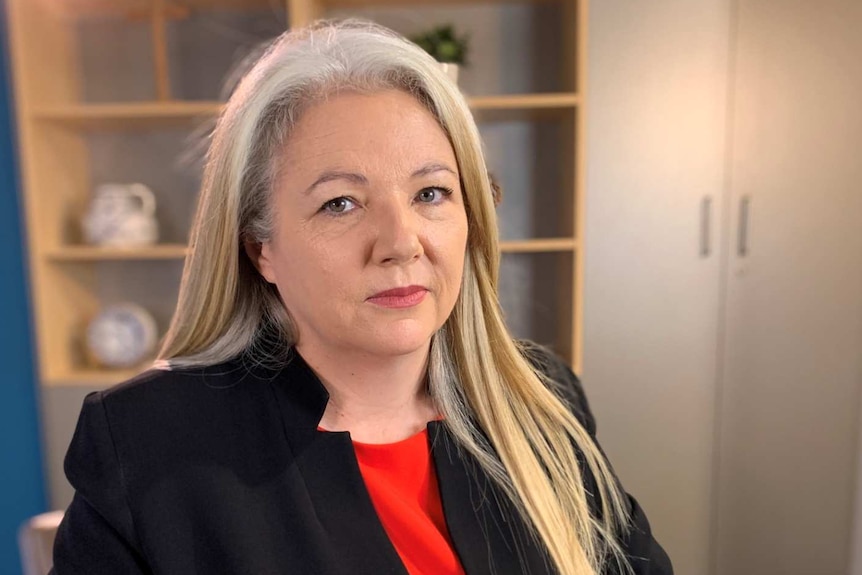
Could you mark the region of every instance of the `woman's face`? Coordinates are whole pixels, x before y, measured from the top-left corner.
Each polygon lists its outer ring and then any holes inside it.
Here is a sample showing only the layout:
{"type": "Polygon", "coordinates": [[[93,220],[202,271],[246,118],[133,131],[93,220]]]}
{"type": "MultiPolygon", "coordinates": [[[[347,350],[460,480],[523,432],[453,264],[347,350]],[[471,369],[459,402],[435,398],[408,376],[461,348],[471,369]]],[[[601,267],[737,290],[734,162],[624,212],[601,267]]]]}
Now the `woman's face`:
{"type": "Polygon", "coordinates": [[[257,269],[278,289],[299,330],[299,348],[327,354],[356,353],[378,355],[401,355],[422,349],[450,315],[460,291],[467,237],[467,219],[455,155],[449,141],[431,114],[412,95],[389,89],[372,94],[340,93],[305,111],[281,155],[272,201],[276,221],[272,238],[261,246],[257,269]]]}

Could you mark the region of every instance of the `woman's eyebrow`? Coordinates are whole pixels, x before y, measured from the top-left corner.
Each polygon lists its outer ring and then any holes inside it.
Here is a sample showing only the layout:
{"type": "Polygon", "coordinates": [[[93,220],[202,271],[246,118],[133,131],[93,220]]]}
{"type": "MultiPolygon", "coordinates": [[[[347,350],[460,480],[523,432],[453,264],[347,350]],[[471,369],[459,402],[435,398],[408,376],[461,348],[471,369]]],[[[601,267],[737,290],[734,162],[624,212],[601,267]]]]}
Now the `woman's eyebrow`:
{"type": "Polygon", "coordinates": [[[411,176],[411,178],[416,178],[421,177],[440,171],[446,171],[458,178],[458,174],[448,166],[442,163],[433,162],[428,164],[427,164],[415,171],[411,176]]]}
{"type": "Polygon", "coordinates": [[[304,195],[307,195],[314,191],[316,187],[325,183],[336,180],[345,180],[351,183],[364,186],[368,186],[368,181],[366,177],[361,174],[335,170],[326,170],[305,190],[304,195]]]}
{"type": "MultiPolygon", "coordinates": [[[[338,170],[326,170],[305,190],[304,195],[307,195],[313,192],[315,188],[325,183],[337,180],[343,180],[357,185],[368,186],[368,180],[364,175],[357,173],[338,170]]],[[[411,179],[422,177],[441,171],[448,172],[454,176],[458,177],[457,173],[448,166],[442,163],[432,162],[421,167],[411,174],[411,179]]]]}

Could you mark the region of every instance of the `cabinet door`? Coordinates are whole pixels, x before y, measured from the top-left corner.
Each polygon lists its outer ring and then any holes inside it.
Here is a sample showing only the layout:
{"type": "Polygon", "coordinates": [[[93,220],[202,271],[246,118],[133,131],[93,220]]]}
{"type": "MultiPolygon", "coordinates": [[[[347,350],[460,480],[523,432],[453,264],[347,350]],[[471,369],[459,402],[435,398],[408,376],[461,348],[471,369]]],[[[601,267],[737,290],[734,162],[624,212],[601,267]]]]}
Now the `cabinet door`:
{"type": "Polygon", "coordinates": [[[862,372],[862,141],[862,65],[862,4],[857,0],[739,0],[733,132],[731,248],[726,277],[727,295],[719,488],[716,575],[756,574],[761,575],[837,575],[847,573],[857,441],[858,396],[862,372]],[[741,230],[740,204],[749,198],[747,237],[741,230]]]}
{"type": "Polygon", "coordinates": [[[729,0],[652,0],[648,2],[604,0],[590,4],[590,81],[587,154],[588,170],[585,289],[584,384],[597,418],[599,437],[622,481],[644,506],[658,540],[666,547],[679,574],[705,575],[709,564],[716,358],[718,338],[719,280],[718,226],[724,182],[724,145],[730,5],[729,0]],[[703,198],[712,198],[712,245],[709,255],[701,255],[703,198]]]}

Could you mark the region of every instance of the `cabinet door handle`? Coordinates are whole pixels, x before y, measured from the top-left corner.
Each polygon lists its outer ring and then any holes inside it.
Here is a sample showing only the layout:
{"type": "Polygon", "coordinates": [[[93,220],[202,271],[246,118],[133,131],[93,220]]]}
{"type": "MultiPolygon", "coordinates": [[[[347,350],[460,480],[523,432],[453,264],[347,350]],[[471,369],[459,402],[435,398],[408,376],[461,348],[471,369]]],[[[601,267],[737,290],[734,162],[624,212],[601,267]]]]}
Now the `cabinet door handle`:
{"type": "Polygon", "coordinates": [[[711,210],[712,198],[709,196],[704,196],[701,203],[701,223],[700,246],[700,257],[705,258],[711,254],[711,246],[710,242],[711,238],[711,230],[710,226],[711,222],[711,210]]]}
{"type": "Polygon", "coordinates": [[[748,234],[750,203],[750,197],[746,195],[741,197],[739,207],[739,223],[737,241],[737,253],[739,257],[746,257],[749,251],[748,242],[748,234]]]}

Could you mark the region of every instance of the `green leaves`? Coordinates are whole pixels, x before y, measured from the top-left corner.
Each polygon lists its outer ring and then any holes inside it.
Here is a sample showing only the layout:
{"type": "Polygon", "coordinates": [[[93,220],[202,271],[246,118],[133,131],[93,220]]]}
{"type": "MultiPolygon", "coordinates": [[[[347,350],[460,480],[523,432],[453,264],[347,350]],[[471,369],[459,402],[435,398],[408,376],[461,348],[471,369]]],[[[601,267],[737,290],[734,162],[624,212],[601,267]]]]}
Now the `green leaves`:
{"type": "Polygon", "coordinates": [[[440,62],[453,63],[461,65],[465,65],[466,54],[468,47],[468,40],[466,36],[456,37],[452,25],[441,25],[423,34],[409,38],[440,62]]]}

